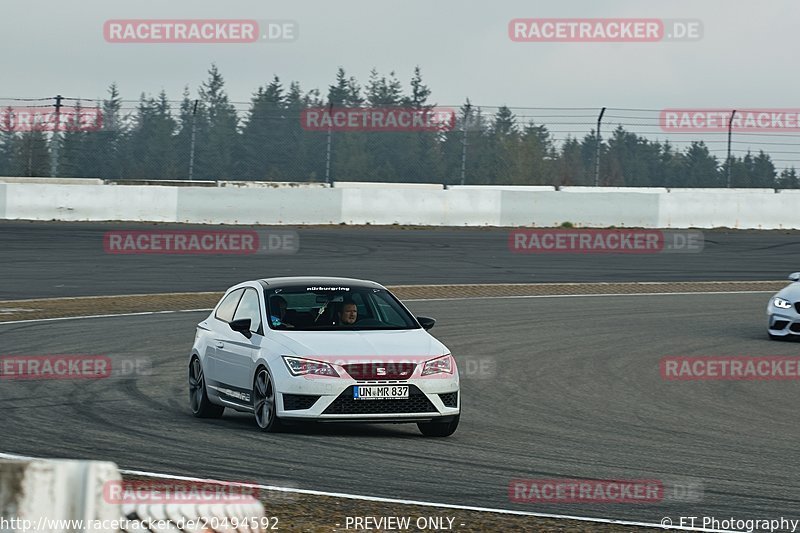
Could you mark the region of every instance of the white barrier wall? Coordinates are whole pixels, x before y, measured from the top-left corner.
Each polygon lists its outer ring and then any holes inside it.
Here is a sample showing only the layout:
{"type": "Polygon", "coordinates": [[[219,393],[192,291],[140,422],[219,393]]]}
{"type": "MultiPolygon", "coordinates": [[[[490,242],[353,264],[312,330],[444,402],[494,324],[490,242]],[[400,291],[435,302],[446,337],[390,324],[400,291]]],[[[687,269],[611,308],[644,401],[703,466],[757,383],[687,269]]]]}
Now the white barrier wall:
{"type": "Polygon", "coordinates": [[[503,191],[500,226],[524,226],[553,227],[568,222],[576,226],[597,227],[640,227],[651,228],[658,227],[658,203],[659,195],[622,192],[608,192],[604,194],[593,192],[534,192],[530,193],[503,191]]]}
{"type": "Polygon", "coordinates": [[[320,224],[398,224],[444,226],[511,226],[554,227],[567,222],[577,227],[707,228],[724,227],[743,229],[800,229],[800,191],[763,189],[653,189],[568,187],[557,191],[547,187],[489,187],[469,186],[444,189],[434,185],[418,184],[414,187],[377,186],[359,187],[275,187],[196,186],[102,185],[78,184],[30,182],[6,182],[0,179],[0,219],[84,221],[144,221],[213,224],[281,225],[320,224]]]}
{"type": "Polygon", "coordinates": [[[339,224],[342,220],[342,197],[343,191],[334,189],[256,188],[203,188],[181,187],[178,192],[177,210],[172,211],[176,222],[216,224],[258,224],[262,225],[299,224],[339,224]]]}
{"type": "Polygon", "coordinates": [[[175,220],[178,187],[144,186],[33,184],[10,183],[6,186],[6,209],[4,217],[10,219],[81,221],[132,220],[166,222],[175,220]]]}
{"type": "Polygon", "coordinates": [[[710,190],[698,191],[684,189],[659,196],[659,223],[666,227],[698,227],[702,228],[723,227],[763,229],[800,228],[800,196],[795,193],[776,193],[772,190],[761,190],[730,192],[718,192],[710,190]]]}
{"type": "Polygon", "coordinates": [[[441,190],[445,188],[442,184],[420,183],[392,183],[370,182],[348,182],[338,181],[334,183],[334,187],[338,188],[355,189],[426,189],[441,190]]]}
{"type": "MultiPolygon", "coordinates": [[[[94,461],[59,461],[37,460],[25,461],[0,459],[0,518],[26,520],[36,526],[42,519],[42,530],[51,533],[71,533],[77,530],[62,522],[67,520],[94,521],[105,521],[120,520],[121,514],[118,505],[109,502],[104,496],[104,484],[122,479],[114,463],[94,461]]],[[[20,533],[36,529],[22,527],[18,523],[5,530],[20,533]]],[[[86,532],[90,528],[82,528],[77,531],[86,532]]]]}
{"type": "Polygon", "coordinates": [[[0,528],[1,533],[30,533],[35,530],[44,533],[139,533],[145,531],[173,532],[184,531],[233,531],[228,525],[235,519],[240,533],[265,533],[267,529],[263,504],[254,496],[246,497],[242,494],[210,489],[208,480],[174,480],[173,491],[184,491],[184,497],[192,492],[191,482],[197,482],[196,488],[207,501],[182,501],[177,492],[170,498],[169,484],[164,489],[165,477],[139,481],[125,489],[120,472],[114,463],[97,461],[29,459],[0,454],[0,519],[5,521],[0,528]],[[209,528],[203,528],[198,524],[207,524],[209,528]],[[226,501],[226,495],[232,498],[226,501]]]}
{"type": "Polygon", "coordinates": [[[479,226],[486,225],[495,226],[500,224],[500,214],[501,210],[500,191],[449,190],[381,189],[345,189],[342,201],[342,218],[348,224],[371,224],[386,225],[395,224],[447,226],[479,226]]]}

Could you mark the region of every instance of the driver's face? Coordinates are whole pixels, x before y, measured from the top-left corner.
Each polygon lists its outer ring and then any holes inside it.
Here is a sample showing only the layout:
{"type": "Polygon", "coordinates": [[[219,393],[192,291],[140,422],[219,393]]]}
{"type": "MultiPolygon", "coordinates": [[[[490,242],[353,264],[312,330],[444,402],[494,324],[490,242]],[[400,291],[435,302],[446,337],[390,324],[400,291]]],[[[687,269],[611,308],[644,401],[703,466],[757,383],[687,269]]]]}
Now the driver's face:
{"type": "Polygon", "coordinates": [[[357,318],[357,306],[353,304],[346,304],[340,313],[340,322],[345,325],[351,325],[355,323],[357,318]]]}
{"type": "Polygon", "coordinates": [[[278,312],[278,316],[282,319],[285,315],[286,310],[287,308],[287,304],[285,301],[279,300],[273,300],[273,304],[276,308],[278,312]]]}

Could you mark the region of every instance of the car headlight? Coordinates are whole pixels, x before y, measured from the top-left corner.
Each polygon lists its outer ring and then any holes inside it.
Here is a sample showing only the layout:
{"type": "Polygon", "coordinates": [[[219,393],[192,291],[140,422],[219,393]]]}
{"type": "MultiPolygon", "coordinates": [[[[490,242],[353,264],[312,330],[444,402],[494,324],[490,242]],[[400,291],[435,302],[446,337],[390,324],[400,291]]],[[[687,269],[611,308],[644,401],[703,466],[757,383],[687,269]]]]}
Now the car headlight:
{"type": "Polygon", "coordinates": [[[322,376],[339,377],[339,375],[330,363],[315,360],[290,356],[282,356],[283,359],[288,369],[293,376],[312,375],[322,376]]]}
{"type": "Polygon", "coordinates": [[[446,355],[439,357],[433,359],[425,362],[423,367],[422,376],[423,376],[441,373],[445,373],[452,374],[454,365],[453,360],[450,354],[446,354],[446,355]]]}
{"type": "Polygon", "coordinates": [[[779,297],[775,297],[773,300],[773,305],[778,308],[783,309],[788,309],[792,308],[792,303],[789,301],[785,299],[779,297]]]}

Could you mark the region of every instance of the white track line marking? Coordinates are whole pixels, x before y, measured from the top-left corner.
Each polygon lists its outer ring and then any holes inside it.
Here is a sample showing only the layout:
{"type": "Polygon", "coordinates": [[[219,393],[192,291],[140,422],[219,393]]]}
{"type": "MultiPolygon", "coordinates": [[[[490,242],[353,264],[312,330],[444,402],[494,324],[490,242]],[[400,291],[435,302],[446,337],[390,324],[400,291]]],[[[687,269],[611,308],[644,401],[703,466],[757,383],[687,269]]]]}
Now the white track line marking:
{"type": "MultiPolygon", "coordinates": [[[[673,526],[665,526],[659,523],[651,523],[601,518],[541,513],[504,509],[420,501],[370,496],[287,487],[241,483],[242,486],[268,491],[282,492],[349,499],[354,500],[438,508],[478,512],[485,512],[521,516],[579,521],[630,526],[689,531],[699,531],[713,533],[736,533],[730,530],[722,530],[673,526]]],[[[224,484],[229,482],[217,480],[125,469],[120,469],[119,472],[124,475],[135,475],[184,481],[209,482],[224,484]]],[[[52,460],[45,458],[36,458],[4,453],[0,452],[0,459],[25,460],[37,459],[42,460],[52,460]]]]}
{"type": "Polygon", "coordinates": [[[130,313],[96,315],[74,316],[49,318],[35,319],[29,319],[13,321],[0,321],[0,326],[10,324],[18,324],[44,322],[74,320],[86,319],[143,316],[166,314],[201,312],[210,312],[212,308],[206,309],[189,309],[183,310],[161,311],[138,312],[130,313]]]}
{"type": "Polygon", "coordinates": [[[767,293],[772,294],[778,291],[768,290],[761,291],[708,291],[686,292],[663,292],[641,293],[608,293],[586,294],[539,295],[523,295],[501,296],[479,296],[444,298],[410,299],[403,299],[402,302],[433,301],[464,300],[499,299],[521,299],[554,298],[589,297],[634,296],[658,296],[681,295],[709,295],[732,294],[763,294],[767,293]]]}
{"type": "MultiPolygon", "coordinates": [[[[451,301],[497,299],[525,299],[558,298],[595,297],[654,296],[689,295],[719,295],[742,294],[774,294],[775,290],[766,290],[762,291],[732,291],[724,292],[716,291],[649,293],[609,293],[587,294],[539,295],[485,296],[479,296],[444,298],[402,299],[403,302],[451,301]]],[[[103,318],[143,316],[166,314],[200,312],[210,312],[212,308],[206,309],[191,309],[167,311],[155,311],[128,313],[95,315],[76,316],[8,321],[0,321],[0,326],[14,324],[34,323],[43,322],[103,318]]]]}

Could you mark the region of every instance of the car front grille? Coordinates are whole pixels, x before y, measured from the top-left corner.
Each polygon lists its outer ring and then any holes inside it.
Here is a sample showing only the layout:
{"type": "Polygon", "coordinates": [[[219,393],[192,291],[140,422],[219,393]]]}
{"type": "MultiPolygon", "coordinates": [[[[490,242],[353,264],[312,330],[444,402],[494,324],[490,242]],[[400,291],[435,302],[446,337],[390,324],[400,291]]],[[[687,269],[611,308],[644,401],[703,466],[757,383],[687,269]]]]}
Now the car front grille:
{"type": "Polygon", "coordinates": [[[343,365],[343,367],[352,378],[356,380],[406,380],[410,378],[416,367],[416,363],[404,362],[369,363],[358,363],[343,365]]]}
{"type": "Polygon", "coordinates": [[[353,386],[349,387],[335,400],[327,407],[323,414],[386,414],[409,413],[437,413],[436,408],[417,386],[409,385],[409,399],[373,400],[353,400],[353,386]]]}
{"type": "Polygon", "coordinates": [[[800,301],[794,303],[794,307],[797,312],[800,313],[800,301]]]}
{"type": "Polygon", "coordinates": [[[440,398],[446,407],[450,407],[453,408],[457,407],[458,397],[458,392],[444,393],[439,394],[440,398]]]}
{"type": "Polygon", "coordinates": [[[793,323],[790,327],[789,329],[794,332],[800,332],[800,323],[793,323]]]}
{"type": "Polygon", "coordinates": [[[308,409],[312,407],[320,397],[319,395],[307,395],[287,394],[283,394],[284,410],[299,410],[308,409]]]}

